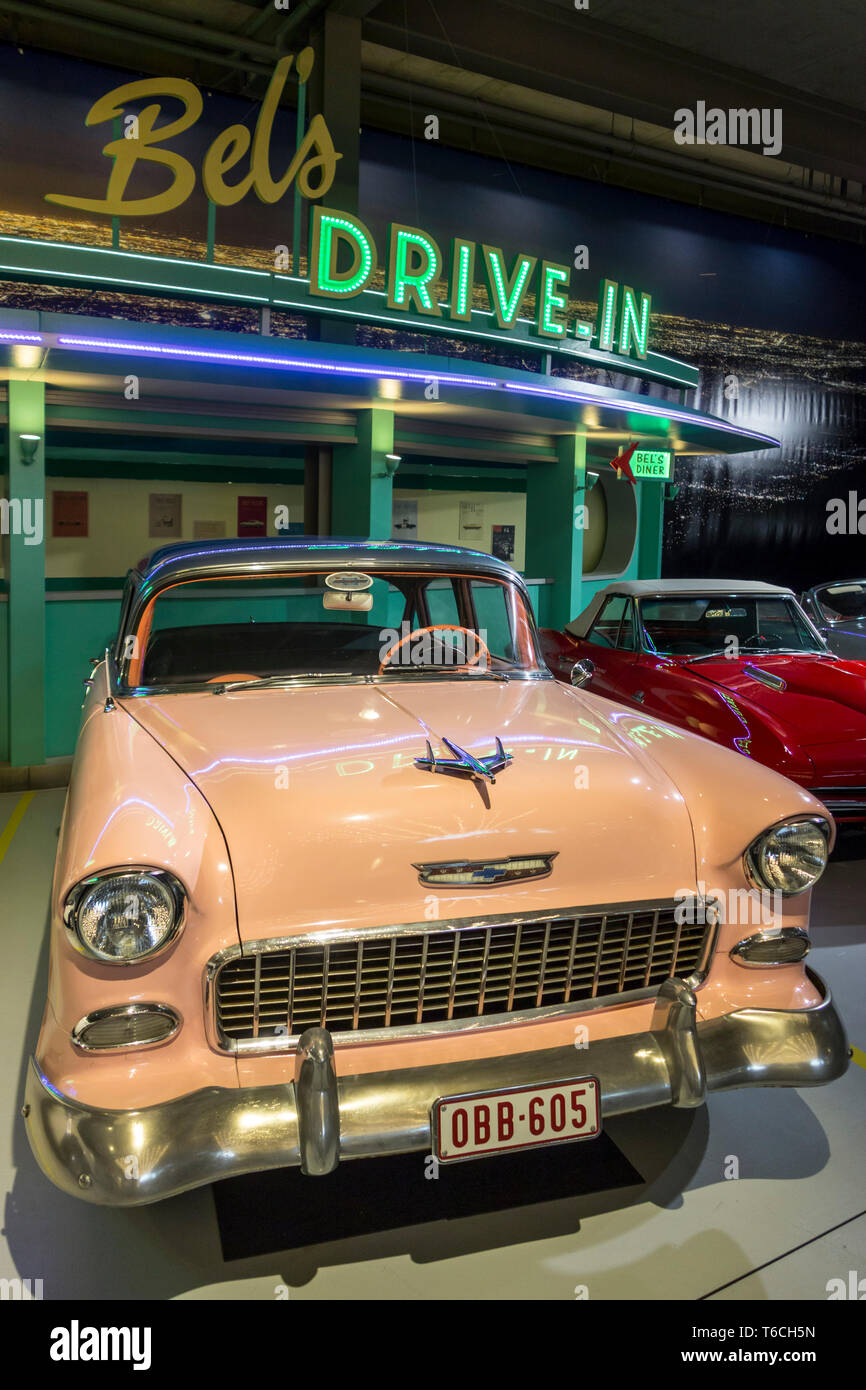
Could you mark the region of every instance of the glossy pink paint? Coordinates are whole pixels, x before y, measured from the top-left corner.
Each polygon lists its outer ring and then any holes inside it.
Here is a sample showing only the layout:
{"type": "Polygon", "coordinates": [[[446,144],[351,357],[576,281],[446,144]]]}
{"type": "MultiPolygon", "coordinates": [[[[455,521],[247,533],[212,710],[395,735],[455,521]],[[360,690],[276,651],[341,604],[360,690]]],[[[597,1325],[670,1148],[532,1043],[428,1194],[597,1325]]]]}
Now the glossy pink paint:
{"type": "MultiPolygon", "coordinates": [[[[745,888],[742,851],[758,833],[783,817],[822,812],[821,804],[793,782],[695,735],[605,699],[552,682],[418,681],[118,698],[116,709],[105,713],[106,675],[101,666],[88,696],[59,843],[52,901],[49,997],[36,1057],[54,1087],[91,1105],[129,1109],[208,1086],[256,1085],[291,1078],[291,1057],[273,1055],[236,1062],[211,1045],[204,1026],[203,981],[207,959],[228,945],[340,926],[363,927],[673,897],[702,883],[716,892],[745,888]],[[93,870],[131,864],[170,869],[190,895],[187,926],[166,953],[133,968],[98,965],[74,949],[61,917],[69,888],[93,870]],[[88,1011],[131,1000],[168,1003],[183,1016],[180,1034],[162,1046],[103,1056],[81,1055],[70,1042],[71,1028],[88,1011]],[[413,862],[459,858],[482,858],[558,850],[550,878],[468,892],[439,892],[419,883],[413,862]],[[492,787],[421,771],[412,760],[445,734],[478,755],[491,751],[495,733],[515,758],[492,787]]],[[[537,1023],[337,1049],[337,1071],[347,1075],[562,1045],[582,1023],[591,1039],[645,1028],[652,1005],[643,1002],[537,1023]]],[[[802,966],[754,972],[733,964],[727,952],[746,932],[733,923],[722,927],[710,976],[698,990],[700,1015],[708,1019],[744,1006],[803,1008],[820,1001],[802,966]]],[[[785,902],[786,925],[807,924],[809,894],[785,902]]]]}

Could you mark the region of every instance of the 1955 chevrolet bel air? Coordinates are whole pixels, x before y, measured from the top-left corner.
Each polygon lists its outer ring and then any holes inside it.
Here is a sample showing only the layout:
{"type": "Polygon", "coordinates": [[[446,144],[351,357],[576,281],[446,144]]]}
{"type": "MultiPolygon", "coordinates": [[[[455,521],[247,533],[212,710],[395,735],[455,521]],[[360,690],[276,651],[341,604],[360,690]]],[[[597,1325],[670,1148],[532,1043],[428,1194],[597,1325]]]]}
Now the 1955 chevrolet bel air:
{"type": "Polygon", "coordinates": [[[595,1136],[605,1117],[658,1105],[699,1106],[708,1092],[752,1085],[806,1086],[834,1080],[848,1065],[845,1035],[824,983],[805,966],[810,889],[824,868],[835,830],[827,810],[802,787],[707,740],[583,691],[580,662],[566,687],[545,666],[523,580],[498,559],[445,545],[282,539],[175,545],[153,553],[128,576],[117,639],[92,673],[64,816],[52,895],[50,990],[23,1106],[31,1145],[43,1170],[62,1190],[98,1204],[145,1204],[227,1176],[292,1165],[322,1176],[343,1160],[416,1150],[442,1163],[595,1136]]]}

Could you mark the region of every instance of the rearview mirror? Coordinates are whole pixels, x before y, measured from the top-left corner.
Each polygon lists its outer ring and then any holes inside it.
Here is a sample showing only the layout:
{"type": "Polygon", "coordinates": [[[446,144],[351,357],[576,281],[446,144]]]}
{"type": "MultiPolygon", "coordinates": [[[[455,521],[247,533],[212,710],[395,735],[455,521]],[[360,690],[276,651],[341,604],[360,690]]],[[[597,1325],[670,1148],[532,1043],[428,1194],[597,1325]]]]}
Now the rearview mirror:
{"type": "Polygon", "coordinates": [[[326,610],[333,611],[356,612],[369,612],[373,606],[373,594],[369,592],[335,592],[327,589],[323,596],[323,605],[326,610]]]}
{"type": "Polygon", "coordinates": [[[575,687],[581,687],[586,686],[593,676],[595,672],[595,663],[587,658],[578,660],[573,666],[570,675],[571,684],[575,687]]]}

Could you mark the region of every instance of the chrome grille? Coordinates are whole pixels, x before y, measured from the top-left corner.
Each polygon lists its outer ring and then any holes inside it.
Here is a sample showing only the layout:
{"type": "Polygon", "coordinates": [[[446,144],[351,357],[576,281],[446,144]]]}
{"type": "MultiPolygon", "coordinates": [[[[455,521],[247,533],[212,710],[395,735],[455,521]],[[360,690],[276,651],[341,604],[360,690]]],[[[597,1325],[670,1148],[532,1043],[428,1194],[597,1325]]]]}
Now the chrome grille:
{"type": "Polygon", "coordinates": [[[309,936],[295,942],[259,943],[217,966],[214,983],[216,1032],[221,1045],[230,1049],[273,1047],[317,1024],[339,1035],[445,1024],[601,999],[657,986],[670,976],[688,977],[703,967],[711,928],[704,922],[677,924],[672,903],[552,916],[537,914],[519,920],[483,918],[430,927],[423,925],[318,940],[309,936]]]}

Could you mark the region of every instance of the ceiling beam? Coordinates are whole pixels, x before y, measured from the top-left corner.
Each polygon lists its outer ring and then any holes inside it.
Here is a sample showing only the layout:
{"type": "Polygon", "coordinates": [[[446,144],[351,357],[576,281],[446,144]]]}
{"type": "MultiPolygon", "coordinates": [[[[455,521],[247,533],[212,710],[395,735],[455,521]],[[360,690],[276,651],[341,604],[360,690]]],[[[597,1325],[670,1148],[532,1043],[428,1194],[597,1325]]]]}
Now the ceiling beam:
{"type": "Polygon", "coordinates": [[[407,52],[443,64],[607,110],[672,129],[674,112],[681,107],[694,108],[698,99],[721,108],[763,106],[784,108],[785,160],[866,182],[866,112],[602,22],[572,9],[556,9],[540,0],[524,0],[518,5],[502,0],[436,0],[435,6],[413,6],[411,29],[407,39],[402,0],[384,0],[363,28],[365,40],[391,48],[397,56],[407,52]]]}

